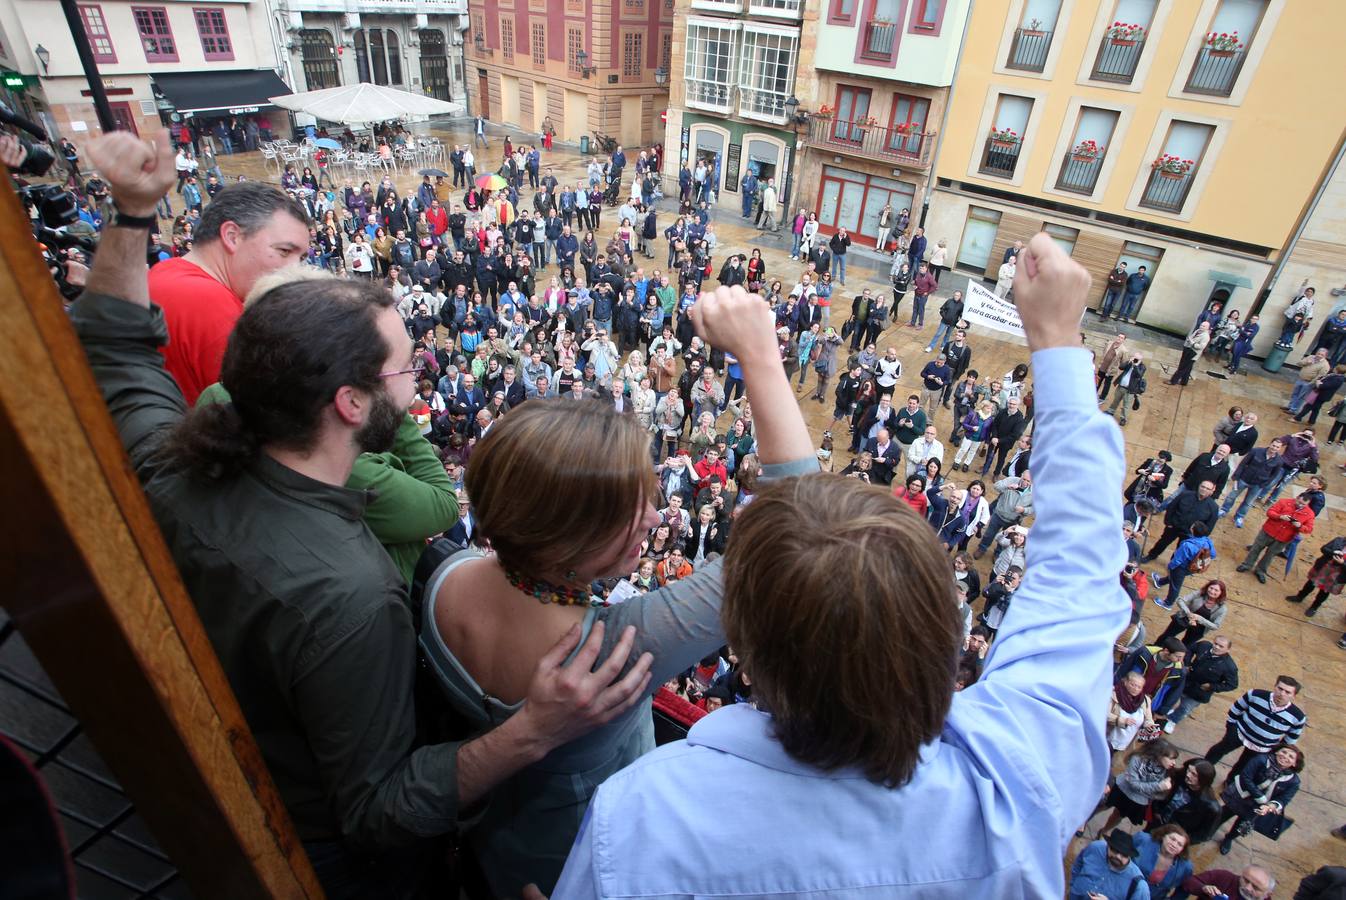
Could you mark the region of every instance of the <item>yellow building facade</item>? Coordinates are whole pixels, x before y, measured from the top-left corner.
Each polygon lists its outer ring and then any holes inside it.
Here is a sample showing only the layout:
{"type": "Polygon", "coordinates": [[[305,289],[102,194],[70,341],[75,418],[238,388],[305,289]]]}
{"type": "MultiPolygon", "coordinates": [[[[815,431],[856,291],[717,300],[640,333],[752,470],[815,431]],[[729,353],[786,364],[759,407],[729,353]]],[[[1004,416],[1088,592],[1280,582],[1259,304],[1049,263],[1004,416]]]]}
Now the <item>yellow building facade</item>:
{"type": "MultiPolygon", "coordinates": [[[[1147,267],[1153,283],[1132,311],[1140,324],[1184,334],[1210,299],[1226,299],[1231,308],[1260,311],[1264,323],[1255,350],[1263,354],[1279,332],[1280,315],[1300,285],[1282,278],[1279,265],[1340,155],[1346,111],[1340,95],[1346,63],[1338,38],[1346,24],[1346,5],[1272,0],[1013,0],[973,5],[935,167],[937,179],[925,227],[930,241],[947,240],[958,271],[995,277],[1007,245],[1045,228],[1094,274],[1099,301],[1106,273],[1120,260],[1147,267]]],[[[1331,307],[1319,285],[1319,323],[1331,307]]]]}

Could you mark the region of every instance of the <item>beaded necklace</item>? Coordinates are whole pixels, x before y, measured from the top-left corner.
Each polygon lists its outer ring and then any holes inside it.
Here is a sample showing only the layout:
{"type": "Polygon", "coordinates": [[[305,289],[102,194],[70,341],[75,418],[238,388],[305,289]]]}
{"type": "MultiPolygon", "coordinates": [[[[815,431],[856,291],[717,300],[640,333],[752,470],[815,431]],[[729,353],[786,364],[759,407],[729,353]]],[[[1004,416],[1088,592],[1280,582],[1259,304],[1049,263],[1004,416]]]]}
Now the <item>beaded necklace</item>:
{"type": "Polygon", "coordinates": [[[590,589],[559,586],[517,572],[511,569],[504,569],[506,578],[513,587],[545,604],[553,603],[560,606],[587,606],[602,607],[611,606],[608,601],[595,599],[590,589]]]}

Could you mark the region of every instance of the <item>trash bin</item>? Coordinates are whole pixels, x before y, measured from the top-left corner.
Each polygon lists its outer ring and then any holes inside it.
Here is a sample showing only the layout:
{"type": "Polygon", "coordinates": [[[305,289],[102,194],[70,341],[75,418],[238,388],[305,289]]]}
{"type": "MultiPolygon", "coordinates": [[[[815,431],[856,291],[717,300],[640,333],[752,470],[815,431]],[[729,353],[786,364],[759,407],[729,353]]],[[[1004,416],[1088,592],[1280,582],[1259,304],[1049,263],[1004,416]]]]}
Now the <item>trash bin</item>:
{"type": "Polygon", "coordinates": [[[590,137],[587,135],[582,135],[579,142],[579,149],[581,154],[588,154],[590,147],[590,137]]]}
{"type": "Polygon", "coordinates": [[[1283,366],[1287,357],[1294,347],[1290,345],[1277,342],[1262,363],[1264,370],[1271,372],[1278,372],[1283,366]]]}

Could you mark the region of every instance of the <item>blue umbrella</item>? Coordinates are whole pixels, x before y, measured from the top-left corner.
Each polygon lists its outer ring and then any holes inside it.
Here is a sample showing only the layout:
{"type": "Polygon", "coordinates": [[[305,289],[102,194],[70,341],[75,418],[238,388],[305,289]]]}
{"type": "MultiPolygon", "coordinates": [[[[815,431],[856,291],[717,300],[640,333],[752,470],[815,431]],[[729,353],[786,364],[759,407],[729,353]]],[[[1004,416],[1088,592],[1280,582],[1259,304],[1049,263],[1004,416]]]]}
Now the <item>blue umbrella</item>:
{"type": "Polygon", "coordinates": [[[335,139],[327,138],[317,138],[312,142],[319,148],[334,150],[338,150],[342,149],[341,143],[335,139]]]}

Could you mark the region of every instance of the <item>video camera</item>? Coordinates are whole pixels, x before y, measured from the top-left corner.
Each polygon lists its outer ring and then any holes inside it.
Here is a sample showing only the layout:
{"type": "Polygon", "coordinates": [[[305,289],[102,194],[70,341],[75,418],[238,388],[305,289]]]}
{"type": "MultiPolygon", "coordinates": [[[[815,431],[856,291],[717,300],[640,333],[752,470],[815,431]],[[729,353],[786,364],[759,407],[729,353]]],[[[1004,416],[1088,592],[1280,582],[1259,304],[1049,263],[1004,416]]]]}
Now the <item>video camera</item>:
{"type": "Polygon", "coordinates": [[[16,129],[27,132],[35,137],[39,143],[31,142],[20,135],[15,134],[26,153],[21,164],[14,170],[16,174],[37,177],[44,177],[55,161],[55,155],[47,145],[48,137],[41,127],[14,113],[7,105],[0,101],[0,124],[12,126],[16,129]]]}
{"type": "Polygon", "coordinates": [[[67,282],[65,262],[69,259],[68,251],[73,248],[90,255],[96,250],[96,243],[91,238],[67,232],[65,228],[78,219],[78,208],[74,196],[58,185],[42,184],[23,187],[19,192],[33,222],[33,233],[43,252],[44,260],[63,297],[69,300],[78,296],[82,289],[67,282]]]}
{"type": "MultiPolygon", "coordinates": [[[[65,229],[79,218],[76,198],[59,185],[52,184],[20,185],[18,192],[33,223],[33,235],[43,252],[44,260],[64,298],[73,300],[82,289],[68,282],[66,264],[71,259],[69,250],[77,249],[91,255],[97,246],[92,238],[70,233],[65,229]]],[[[16,114],[0,101],[0,124],[15,128],[16,136],[24,150],[23,160],[11,170],[15,176],[41,177],[49,171],[56,157],[47,144],[47,136],[41,127],[16,114]],[[29,141],[17,132],[22,131],[32,135],[38,141],[29,141]]]]}

